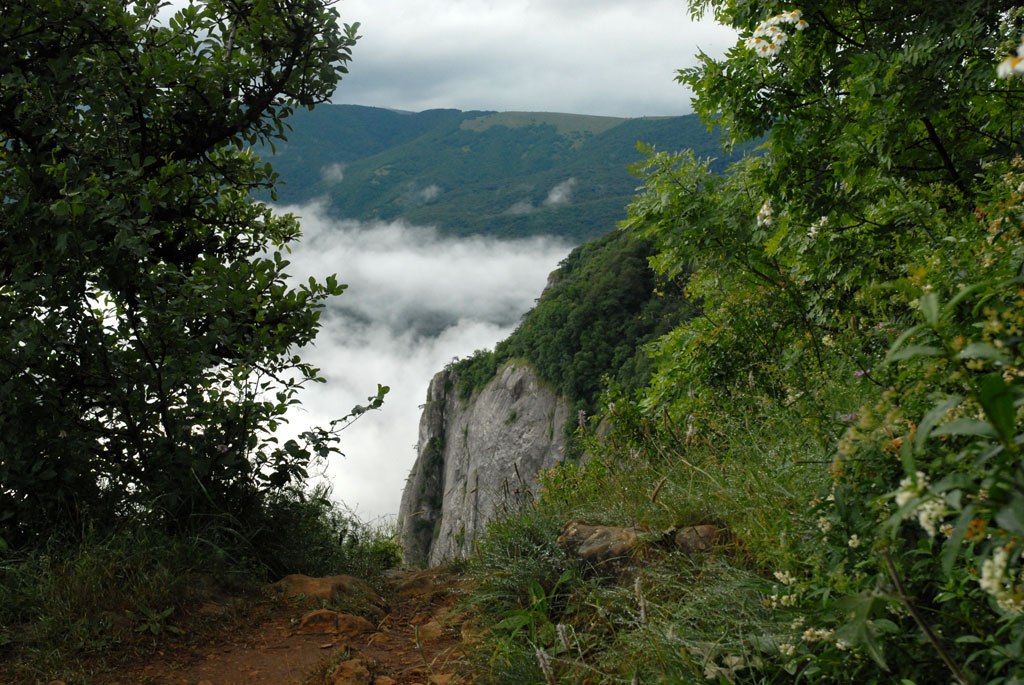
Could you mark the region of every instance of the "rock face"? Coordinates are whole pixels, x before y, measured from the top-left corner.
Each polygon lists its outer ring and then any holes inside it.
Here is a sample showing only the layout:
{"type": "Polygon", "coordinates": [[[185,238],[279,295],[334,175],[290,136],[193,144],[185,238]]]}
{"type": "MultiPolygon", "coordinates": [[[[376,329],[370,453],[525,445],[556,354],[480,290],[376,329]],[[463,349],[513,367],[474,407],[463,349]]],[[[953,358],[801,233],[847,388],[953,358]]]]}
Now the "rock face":
{"type": "Polygon", "coordinates": [[[485,524],[506,508],[514,508],[536,489],[535,473],[554,466],[564,458],[565,446],[564,426],[568,418],[568,402],[540,383],[530,365],[520,362],[508,362],[489,385],[466,401],[459,399],[455,374],[446,370],[435,375],[430,384],[419,427],[417,458],[404,489],[398,516],[406,563],[433,565],[467,555],[485,524]]]}

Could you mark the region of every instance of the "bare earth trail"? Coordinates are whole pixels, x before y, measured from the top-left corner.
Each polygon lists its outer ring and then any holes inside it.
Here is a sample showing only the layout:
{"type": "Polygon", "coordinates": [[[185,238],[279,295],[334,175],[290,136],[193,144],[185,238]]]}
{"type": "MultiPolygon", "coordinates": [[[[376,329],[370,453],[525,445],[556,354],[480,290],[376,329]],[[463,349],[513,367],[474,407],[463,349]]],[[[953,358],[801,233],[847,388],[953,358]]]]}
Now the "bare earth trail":
{"type": "Polygon", "coordinates": [[[347,614],[343,610],[314,610],[284,595],[261,609],[263,619],[245,629],[219,637],[208,645],[163,651],[157,658],[111,681],[120,685],[143,683],[154,685],[332,685],[451,684],[467,682],[454,674],[462,654],[461,620],[454,609],[458,579],[443,569],[397,571],[390,579],[382,600],[367,610],[347,614]]]}

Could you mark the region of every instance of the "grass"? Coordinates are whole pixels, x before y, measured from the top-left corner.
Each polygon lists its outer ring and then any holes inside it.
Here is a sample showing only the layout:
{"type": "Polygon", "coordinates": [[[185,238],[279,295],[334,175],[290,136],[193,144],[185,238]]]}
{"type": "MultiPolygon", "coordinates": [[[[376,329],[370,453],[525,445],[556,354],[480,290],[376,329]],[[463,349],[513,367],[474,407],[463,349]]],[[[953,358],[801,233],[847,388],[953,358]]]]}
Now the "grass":
{"type": "MultiPolygon", "coordinates": [[[[589,459],[582,465],[569,463],[541,475],[542,489],[533,507],[491,524],[468,567],[473,589],[466,603],[477,611],[476,621],[491,628],[485,639],[476,646],[471,660],[477,677],[500,683],[550,681],[539,663],[538,648],[549,658],[554,682],[720,682],[791,682],[792,674],[755,668],[779,653],[780,636],[793,634],[791,614],[769,606],[777,570],[798,574],[815,556],[810,540],[815,523],[804,514],[807,502],[828,487],[829,445],[836,436],[821,435],[821,422],[808,419],[814,405],[759,406],[755,423],[737,400],[732,412],[722,412],[715,423],[695,426],[663,416],[650,421],[621,408],[616,427],[604,438],[588,442],[589,459]],[[555,542],[562,525],[573,518],[596,524],[645,527],[656,533],[710,521],[730,530],[730,542],[716,554],[690,557],[663,546],[652,547],[641,569],[631,576],[609,579],[590,578],[555,542]]],[[[842,402],[854,405],[861,399],[847,390],[842,402]]]]}
{"type": "Polygon", "coordinates": [[[348,573],[381,587],[385,571],[399,562],[394,525],[365,525],[342,507],[330,501],[326,489],[315,489],[269,501],[264,519],[240,528],[240,522],[227,519],[198,523],[190,535],[173,537],[141,526],[105,532],[89,532],[74,542],[53,540],[47,548],[24,553],[4,552],[0,559],[0,682],[48,682],[57,678],[70,684],[95,682],[120,664],[140,658],[167,643],[197,641],[237,619],[236,610],[262,601],[262,585],[288,573],[319,575],[348,573]],[[222,604],[229,608],[212,616],[198,610],[206,603],[222,604]]]}

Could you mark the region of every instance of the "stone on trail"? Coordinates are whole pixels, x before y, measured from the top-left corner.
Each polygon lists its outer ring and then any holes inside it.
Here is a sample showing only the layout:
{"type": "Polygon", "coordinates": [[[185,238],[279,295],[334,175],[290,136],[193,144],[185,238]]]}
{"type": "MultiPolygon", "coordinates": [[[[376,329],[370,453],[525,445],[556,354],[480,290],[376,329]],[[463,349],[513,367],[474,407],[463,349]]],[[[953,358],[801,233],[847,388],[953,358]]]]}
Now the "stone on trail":
{"type": "Polygon", "coordinates": [[[715,547],[725,542],[727,537],[727,530],[712,524],[685,527],[674,535],[674,543],[679,550],[687,554],[706,553],[712,551],[715,547]]]}
{"type": "Polygon", "coordinates": [[[618,570],[632,561],[640,547],[640,536],[648,531],[638,527],[592,526],[579,521],[571,521],[563,527],[561,535],[556,540],[557,544],[569,553],[578,557],[597,570],[618,570]]]}
{"type": "Polygon", "coordinates": [[[304,615],[300,621],[296,632],[313,633],[332,633],[345,636],[351,636],[374,631],[376,626],[364,618],[349,614],[336,612],[326,609],[311,611],[304,615]]]}
{"type": "Polygon", "coordinates": [[[671,542],[677,550],[689,555],[708,553],[726,542],[728,534],[727,530],[713,524],[704,524],[652,535],[650,530],[640,527],[623,527],[590,525],[577,520],[566,523],[556,541],[568,554],[575,556],[588,564],[593,570],[617,572],[624,571],[643,556],[646,544],[657,541],[663,544],[671,542]]]}
{"type": "Polygon", "coordinates": [[[360,596],[380,602],[381,600],[366,582],[348,575],[337,575],[318,578],[311,577],[300,574],[291,574],[270,585],[271,588],[290,598],[296,598],[301,596],[318,599],[329,602],[345,597],[356,597],[360,596]]]}

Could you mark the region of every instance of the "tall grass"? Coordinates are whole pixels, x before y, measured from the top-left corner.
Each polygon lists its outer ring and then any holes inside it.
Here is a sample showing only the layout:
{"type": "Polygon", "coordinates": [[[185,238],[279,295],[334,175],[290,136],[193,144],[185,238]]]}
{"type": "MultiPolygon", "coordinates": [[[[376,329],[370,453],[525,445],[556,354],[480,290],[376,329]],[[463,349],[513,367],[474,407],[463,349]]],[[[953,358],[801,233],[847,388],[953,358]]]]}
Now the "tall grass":
{"type": "MultiPolygon", "coordinates": [[[[831,448],[843,424],[830,415],[823,422],[815,404],[738,397],[728,412],[709,412],[716,420],[700,422],[674,419],[665,412],[648,419],[629,402],[616,401],[610,418],[614,426],[604,437],[588,440],[588,455],[582,464],[568,463],[541,475],[540,495],[532,508],[492,524],[479,543],[476,558],[468,567],[476,582],[468,603],[478,608],[478,619],[492,630],[476,649],[474,664],[495,682],[544,682],[548,680],[538,660],[538,649],[549,656],[556,682],[707,682],[707,678],[741,682],[790,682],[791,674],[756,669],[766,655],[778,655],[781,634],[791,634],[793,617],[770,601],[779,588],[774,573],[801,574],[816,556],[812,540],[816,522],[806,514],[808,501],[828,490],[831,448]],[[675,529],[712,522],[729,530],[728,544],[714,554],[687,556],[665,544],[651,544],[634,576],[605,579],[584,577],[578,562],[554,543],[562,525],[575,518],[596,524],[644,527],[668,540],[675,529]],[[547,629],[512,630],[522,612],[535,614],[533,624],[547,629]],[[555,597],[545,603],[528,589],[535,584],[555,597]],[[571,580],[554,587],[568,570],[571,580]]],[[[834,393],[836,413],[858,405],[858,393],[845,388],[834,393]]]]}
{"type": "MultiPolygon", "coordinates": [[[[261,601],[260,586],[287,573],[322,575],[348,573],[379,585],[385,571],[400,561],[394,526],[365,524],[339,504],[330,501],[328,489],[319,487],[268,499],[258,520],[240,521],[228,515],[192,521],[189,534],[174,536],[141,526],[103,533],[91,530],[73,544],[53,539],[46,548],[0,556],[0,682],[31,682],[61,679],[68,683],[91,683],[122,660],[133,658],[169,640],[197,639],[217,621],[197,610],[205,603],[243,596],[248,603],[261,601]]],[[[222,614],[222,619],[231,620],[231,611],[222,614]]]]}

